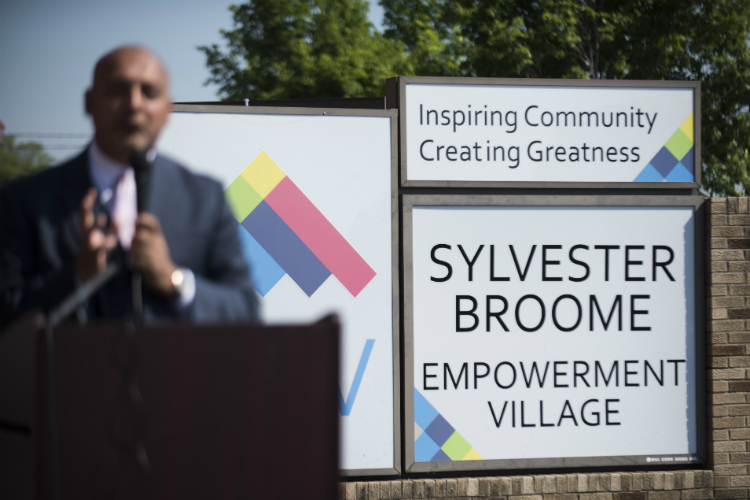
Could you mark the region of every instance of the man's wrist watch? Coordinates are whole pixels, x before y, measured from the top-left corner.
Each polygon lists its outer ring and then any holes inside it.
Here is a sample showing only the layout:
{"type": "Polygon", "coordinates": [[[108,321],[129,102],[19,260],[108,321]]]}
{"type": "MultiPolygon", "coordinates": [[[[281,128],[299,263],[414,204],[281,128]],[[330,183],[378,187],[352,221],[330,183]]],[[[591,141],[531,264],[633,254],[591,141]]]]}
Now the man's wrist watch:
{"type": "Polygon", "coordinates": [[[185,272],[180,268],[176,268],[171,275],[171,281],[174,293],[178,296],[181,296],[183,293],[185,285],[185,272]]]}

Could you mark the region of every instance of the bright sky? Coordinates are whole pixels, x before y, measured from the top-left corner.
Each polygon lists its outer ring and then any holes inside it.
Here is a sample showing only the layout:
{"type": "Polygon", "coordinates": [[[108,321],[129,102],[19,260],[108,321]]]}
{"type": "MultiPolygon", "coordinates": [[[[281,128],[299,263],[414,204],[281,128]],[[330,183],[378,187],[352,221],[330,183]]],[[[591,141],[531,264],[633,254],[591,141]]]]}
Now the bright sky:
{"type": "MultiPolygon", "coordinates": [[[[209,75],[203,54],[196,50],[196,46],[222,42],[218,30],[233,27],[228,6],[242,1],[235,0],[0,0],[0,119],[6,124],[5,134],[77,134],[79,137],[45,138],[19,137],[20,141],[35,140],[42,142],[52,156],[59,160],[72,156],[88,142],[93,129],[83,109],[83,94],[90,82],[94,63],[106,52],[124,43],[139,43],[151,48],[164,59],[170,72],[173,98],[178,102],[217,100],[217,87],[202,85],[209,75]]],[[[383,10],[378,4],[370,9],[370,20],[380,30],[383,10]]]]}

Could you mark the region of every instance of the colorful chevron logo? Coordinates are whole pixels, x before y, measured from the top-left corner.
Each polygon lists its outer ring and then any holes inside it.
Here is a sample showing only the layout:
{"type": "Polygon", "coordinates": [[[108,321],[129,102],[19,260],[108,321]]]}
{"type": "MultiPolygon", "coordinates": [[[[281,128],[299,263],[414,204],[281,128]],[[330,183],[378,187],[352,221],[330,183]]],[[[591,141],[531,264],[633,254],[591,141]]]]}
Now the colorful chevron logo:
{"type": "Polygon", "coordinates": [[[415,387],[414,394],[415,458],[417,462],[442,461],[458,461],[483,460],[481,456],[446,420],[427,400],[415,387]]]}
{"type": "Polygon", "coordinates": [[[694,166],[694,139],[693,114],[691,113],[683,123],[635,179],[634,182],[691,182],[695,181],[693,172],[694,166]]]}
{"type": "Polygon", "coordinates": [[[251,271],[255,289],[264,297],[287,273],[309,298],[332,274],[355,298],[377,274],[350,244],[272,159],[266,152],[262,151],[237,177],[224,191],[234,216],[239,224],[239,232],[245,255],[251,265],[251,271]]]}

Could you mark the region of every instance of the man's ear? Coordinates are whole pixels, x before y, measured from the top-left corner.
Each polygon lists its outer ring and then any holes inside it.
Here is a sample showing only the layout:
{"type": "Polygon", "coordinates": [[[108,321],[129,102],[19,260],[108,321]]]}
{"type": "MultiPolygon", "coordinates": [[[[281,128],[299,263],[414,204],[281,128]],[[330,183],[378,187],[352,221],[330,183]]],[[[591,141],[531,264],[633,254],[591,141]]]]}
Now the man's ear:
{"type": "Polygon", "coordinates": [[[87,115],[92,115],[92,89],[87,89],[85,93],[85,111],[87,115]]]}

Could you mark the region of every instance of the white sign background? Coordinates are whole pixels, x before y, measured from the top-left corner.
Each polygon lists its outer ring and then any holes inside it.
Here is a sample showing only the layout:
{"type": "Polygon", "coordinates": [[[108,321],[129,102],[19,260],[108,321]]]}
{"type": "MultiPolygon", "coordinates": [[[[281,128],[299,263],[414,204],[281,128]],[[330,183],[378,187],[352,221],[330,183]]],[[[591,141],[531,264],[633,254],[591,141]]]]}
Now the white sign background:
{"type": "MultiPolygon", "coordinates": [[[[263,321],[267,324],[313,322],[331,312],[337,312],[342,320],[341,371],[340,388],[345,398],[349,395],[357,367],[368,339],[375,341],[351,414],[340,418],[342,439],[340,465],[342,469],[393,469],[394,460],[393,355],[391,173],[391,117],[215,113],[172,113],[158,144],[158,149],[194,170],[219,180],[226,188],[263,149],[360,254],[377,274],[355,299],[334,276],[330,276],[312,296],[308,297],[286,274],[265,297],[260,297],[263,321]]],[[[299,418],[304,419],[306,408],[299,408],[299,418]]]]}
{"type": "MultiPolygon", "coordinates": [[[[413,314],[414,386],[485,460],[680,454],[697,453],[695,385],[694,262],[694,207],[413,207],[413,314]],[[546,307],[545,325],[536,332],[524,332],[515,324],[514,313],[517,300],[528,293],[542,297],[546,307]],[[571,294],[580,300],[584,314],[579,327],[571,332],[558,331],[551,319],[552,306],[557,296],[571,294]],[[493,369],[502,361],[512,362],[518,371],[516,384],[510,389],[499,389],[490,375],[473,388],[473,362],[485,362],[493,369]],[[473,295],[478,301],[479,328],[470,332],[456,332],[456,295],[473,295]],[[589,331],[589,294],[595,295],[606,318],[616,294],[622,294],[623,331],[617,331],[617,313],[607,332],[594,312],[594,331],[589,331]],[[494,318],[490,332],[485,331],[485,295],[503,295],[510,303],[503,318],[510,331],[505,333],[494,318]],[[656,283],[651,280],[651,245],[668,245],[674,250],[674,260],[668,267],[676,281],[669,281],[659,267],[656,283]],[[619,387],[593,386],[593,366],[597,359],[608,373],[613,361],[619,360],[619,387]],[[543,390],[535,382],[527,389],[518,363],[523,362],[528,370],[534,360],[543,369],[547,361],[551,362],[543,390]],[[544,401],[545,421],[556,423],[566,400],[570,401],[579,426],[566,418],[560,427],[539,427],[539,400],[544,401]],[[443,364],[448,362],[455,378],[468,361],[470,390],[454,388],[449,378],[444,391],[443,364]],[[636,315],[636,326],[650,326],[652,331],[630,331],[630,294],[650,295],[650,299],[637,301],[637,308],[650,310],[648,315],[636,315]],[[643,266],[630,266],[631,276],[645,276],[645,282],[625,281],[624,245],[644,245],[646,250],[632,251],[629,259],[644,261],[643,266]],[[576,360],[589,362],[591,387],[573,387],[572,366],[576,360]],[[572,245],[588,245],[590,250],[576,250],[575,257],[590,264],[591,276],[584,282],[571,282],[568,277],[582,277],[583,268],[570,262],[568,253],[572,245]],[[496,427],[487,402],[492,402],[498,419],[504,402],[516,400],[517,427],[510,426],[510,402],[501,428],[496,427]],[[538,245],[525,282],[519,280],[508,246],[513,244],[523,270],[532,245],[538,245]],[[548,276],[564,277],[562,282],[542,281],[542,245],[563,245],[563,250],[548,250],[547,259],[562,262],[548,267],[548,276]],[[643,360],[648,360],[659,374],[659,360],[665,360],[663,388],[650,376],[648,388],[643,386],[643,360]],[[589,427],[580,420],[580,406],[588,399],[600,399],[586,409],[589,420],[591,410],[601,412],[602,425],[589,427]],[[435,257],[452,265],[454,275],[445,283],[430,280],[446,276],[446,268],[431,260],[431,249],[438,244],[450,244],[452,249],[438,249],[435,257]],[[559,381],[570,384],[570,388],[553,388],[553,361],[569,361],[560,367],[569,373],[559,381]],[[468,268],[458,248],[460,243],[471,260],[480,245],[486,245],[474,266],[473,281],[468,281],[468,268]],[[618,426],[604,426],[604,399],[619,399],[611,419],[622,423],[618,426]],[[594,245],[620,245],[620,250],[610,250],[610,281],[604,281],[604,250],[594,250],[594,245]],[[489,281],[489,244],[495,244],[495,276],[511,277],[509,282],[489,281]],[[629,379],[640,387],[624,387],[624,360],[640,360],[630,367],[639,373],[629,379]],[[440,363],[427,371],[439,376],[426,381],[440,390],[424,390],[424,363],[440,363]],[[536,423],[536,427],[520,427],[520,400],[526,401],[526,422],[536,423]],[[683,359],[678,371],[679,386],[674,386],[674,365],[666,362],[670,359],[683,359]]],[[[560,324],[573,326],[577,308],[567,299],[557,309],[560,324]]],[[[536,325],[541,314],[533,299],[520,310],[526,326],[536,325]]],[[[501,382],[508,384],[510,371],[503,368],[501,382]]],[[[468,317],[462,318],[464,328],[472,323],[468,317]]],[[[666,260],[666,252],[661,252],[658,260],[666,260]]]]}
{"type": "MultiPolygon", "coordinates": [[[[636,88],[529,86],[414,84],[406,84],[406,141],[407,181],[540,181],[571,182],[632,182],[694,110],[694,90],[690,88],[636,88]],[[484,125],[484,115],[480,115],[480,126],[468,125],[468,118],[463,126],[435,126],[435,114],[430,115],[430,126],[426,121],[427,110],[436,110],[443,124],[442,110],[448,110],[452,121],[454,111],[502,111],[503,125],[498,127],[498,116],[494,115],[495,125],[484,125]],[[541,114],[550,111],[557,121],[556,113],[573,111],[577,120],[581,111],[599,113],[600,127],[587,127],[542,126],[541,114]],[[553,149],[548,162],[546,147],[566,147],[567,153],[560,157],[568,159],[571,147],[581,148],[584,143],[589,147],[598,146],[604,148],[605,161],[586,162],[556,161],[553,149]],[[640,118],[644,128],[638,127],[638,116],[633,116],[635,127],[603,127],[601,113],[605,112],[608,121],[611,113],[625,112],[630,123],[630,113],[640,110],[656,116],[651,133],[645,115],[640,118]],[[436,146],[473,147],[476,142],[480,147],[479,152],[471,150],[472,161],[449,161],[443,148],[438,162],[436,146]],[[486,147],[503,146],[507,160],[486,161],[486,147]],[[540,163],[529,160],[528,147],[534,141],[542,141],[533,148],[541,149],[545,156],[540,163]],[[622,147],[638,148],[639,161],[629,161],[636,157],[629,153],[627,162],[622,162],[619,152],[622,147]],[[507,150],[514,145],[519,148],[518,166],[512,169],[507,150]],[[506,132],[514,128],[506,125],[506,114],[515,110],[517,124],[513,133],[506,132]],[[618,148],[614,163],[605,160],[608,147],[618,148]],[[539,106],[529,112],[530,122],[540,124],[534,128],[525,121],[525,110],[534,105],[539,106]],[[435,141],[425,145],[425,157],[435,159],[427,162],[420,153],[420,148],[425,140],[435,141]],[[484,161],[473,160],[476,152],[484,161]]],[[[694,165],[687,165],[688,170],[693,171],[694,165]]]]}

